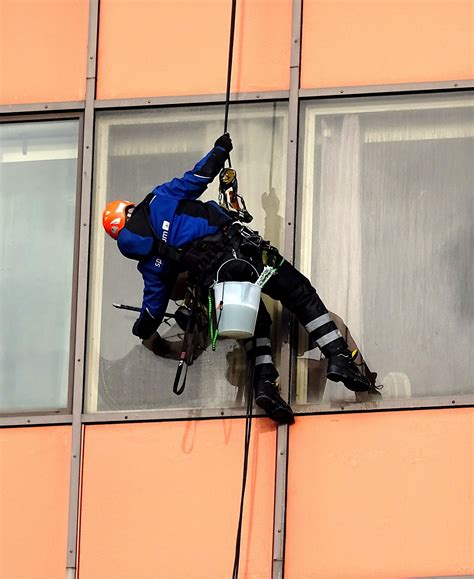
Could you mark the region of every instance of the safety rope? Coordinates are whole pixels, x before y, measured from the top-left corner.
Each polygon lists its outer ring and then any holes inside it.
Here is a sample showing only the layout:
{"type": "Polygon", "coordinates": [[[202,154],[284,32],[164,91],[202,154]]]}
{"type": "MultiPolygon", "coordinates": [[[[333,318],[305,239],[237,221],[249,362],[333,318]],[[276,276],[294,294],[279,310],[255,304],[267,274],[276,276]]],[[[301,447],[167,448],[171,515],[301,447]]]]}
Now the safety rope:
{"type": "MultiPolygon", "coordinates": [[[[253,396],[253,386],[255,366],[256,365],[252,364],[252,370],[248,387],[247,398],[244,456],[242,479],[241,498],[240,503],[239,518],[236,537],[235,553],[232,579],[238,579],[240,558],[241,538],[245,492],[247,477],[252,418],[253,396]]],[[[228,123],[232,70],[235,28],[237,0],[232,0],[229,46],[226,95],[224,122],[224,133],[226,133],[228,128],[228,123]]],[[[213,342],[213,349],[215,349],[215,342],[217,339],[219,319],[213,332],[211,328],[211,342],[213,342]]],[[[215,304],[210,296],[209,303],[209,308],[215,310],[215,304]]],[[[230,168],[232,165],[229,153],[228,162],[230,168]]]]}
{"type": "MultiPolygon", "coordinates": [[[[231,22],[230,27],[229,51],[228,56],[227,80],[226,95],[225,109],[224,122],[224,133],[228,132],[227,131],[228,125],[228,121],[230,98],[230,94],[232,71],[233,58],[234,42],[235,30],[236,14],[237,0],[232,0],[231,22]]],[[[229,166],[230,164],[230,156],[229,158],[229,166]]]]}
{"type": "MultiPolygon", "coordinates": [[[[255,376],[255,360],[253,360],[251,368],[251,375],[247,390],[247,396],[246,419],[245,432],[244,455],[242,478],[241,496],[239,512],[239,517],[237,529],[235,551],[234,564],[233,568],[232,579],[238,579],[240,559],[241,538],[244,506],[245,493],[247,478],[248,464],[251,435],[253,400],[254,396],[253,387],[255,376]]],[[[253,342],[253,350],[256,346],[256,341],[254,337],[253,342]]]]}

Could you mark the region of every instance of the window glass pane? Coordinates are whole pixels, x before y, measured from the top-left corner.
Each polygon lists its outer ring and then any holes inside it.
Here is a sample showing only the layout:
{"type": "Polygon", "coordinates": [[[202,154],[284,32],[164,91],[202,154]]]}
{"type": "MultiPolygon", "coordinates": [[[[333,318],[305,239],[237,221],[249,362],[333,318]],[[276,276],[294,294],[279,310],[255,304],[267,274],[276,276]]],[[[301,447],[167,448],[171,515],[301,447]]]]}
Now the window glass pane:
{"type": "MultiPolygon", "coordinates": [[[[340,316],[371,370],[377,372],[384,399],[470,394],[474,389],[472,354],[474,308],[473,300],[472,223],[473,211],[472,176],[474,124],[473,101],[465,94],[438,96],[430,95],[388,98],[351,99],[338,102],[307,102],[303,108],[304,144],[302,176],[301,240],[299,244],[299,263],[304,273],[312,279],[329,310],[340,316]]],[[[304,402],[354,400],[354,395],[340,384],[326,383],[324,363],[302,336],[299,347],[297,369],[297,401],[304,402]]]]}
{"type": "Polygon", "coordinates": [[[77,173],[78,135],[78,120],[28,123],[7,123],[0,126],[0,411],[18,411],[67,408],[68,399],[68,382],[71,318],[72,279],[77,173]]]}
{"type": "MultiPolygon", "coordinates": [[[[124,258],[112,240],[104,234],[101,224],[102,211],[107,201],[120,198],[138,202],[158,184],[183,174],[211,149],[215,140],[222,132],[224,107],[220,105],[100,114],[97,120],[94,189],[95,199],[89,308],[86,407],[89,412],[125,409],[240,406],[247,377],[247,363],[239,342],[219,339],[215,353],[209,348],[200,355],[189,369],[185,392],[179,398],[172,391],[178,361],[154,355],[130,332],[137,313],[115,309],[111,304],[118,302],[136,306],[141,306],[143,283],[134,261],[124,258]]],[[[232,105],[229,128],[233,141],[232,164],[238,170],[239,188],[254,219],[251,226],[276,245],[283,244],[283,214],[285,206],[287,104],[260,104],[256,105],[232,105]]],[[[183,335],[172,320],[170,326],[162,324],[159,331],[178,355],[183,335]]],[[[202,200],[217,199],[217,178],[202,196],[202,200]]],[[[273,331],[277,333],[279,321],[275,304],[270,301],[268,305],[274,318],[273,331]]],[[[173,312],[177,305],[171,300],[167,311],[173,312]]]]}

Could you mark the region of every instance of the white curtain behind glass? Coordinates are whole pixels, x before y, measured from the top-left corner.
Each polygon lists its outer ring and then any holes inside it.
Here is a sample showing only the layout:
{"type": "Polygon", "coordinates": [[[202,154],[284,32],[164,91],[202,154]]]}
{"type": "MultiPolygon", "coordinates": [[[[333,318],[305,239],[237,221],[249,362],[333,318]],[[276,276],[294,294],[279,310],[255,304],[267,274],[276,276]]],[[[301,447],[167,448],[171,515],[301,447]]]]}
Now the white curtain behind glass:
{"type": "MultiPolygon", "coordinates": [[[[307,152],[306,163],[314,163],[315,171],[305,190],[312,192],[314,232],[311,256],[311,275],[329,309],[343,318],[372,368],[386,384],[385,397],[416,396],[471,393],[473,389],[472,346],[474,310],[473,302],[472,233],[473,202],[472,197],[473,121],[472,108],[465,106],[444,106],[426,108],[426,96],[422,107],[392,100],[393,106],[377,107],[372,111],[357,112],[357,106],[340,114],[319,114],[315,126],[315,149],[307,152]]],[[[326,399],[351,399],[351,394],[332,385],[326,389],[326,399]]]]}
{"type": "MultiPolygon", "coordinates": [[[[317,225],[318,237],[327,243],[318,243],[315,248],[314,262],[317,266],[318,275],[313,279],[323,300],[330,299],[330,309],[339,315],[351,330],[352,335],[363,352],[363,304],[362,299],[361,240],[360,141],[359,120],[357,115],[344,115],[336,133],[324,118],[316,129],[321,137],[321,185],[317,225]],[[354,151],[352,155],[340,155],[341,149],[354,151]],[[345,264],[344,268],[334,266],[334,264],[345,264]]],[[[339,397],[344,394],[344,386],[334,384],[330,392],[332,396],[339,397]]]]}

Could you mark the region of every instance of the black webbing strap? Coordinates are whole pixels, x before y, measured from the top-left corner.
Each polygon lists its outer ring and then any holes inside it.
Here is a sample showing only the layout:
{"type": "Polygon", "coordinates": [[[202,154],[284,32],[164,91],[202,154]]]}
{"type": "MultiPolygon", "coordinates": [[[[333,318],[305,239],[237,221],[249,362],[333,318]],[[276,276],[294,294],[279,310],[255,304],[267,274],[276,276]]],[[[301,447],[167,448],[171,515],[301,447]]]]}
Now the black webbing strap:
{"type": "Polygon", "coordinates": [[[198,307],[194,304],[190,315],[188,319],[184,336],[179,360],[173,387],[173,392],[177,395],[181,395],[185,389],[188,367],[193,363],[194,347],[194,342],[197,330],[196,323],[196,313],[195,308],[198,307]],[[184,368],[184,375],[182,378],[183,370],[184,368]]]}
{"type": "Polygon", "coordinates": [[[186,360],[186,351],[181,351],[180,358],[173,386],[173,392],[177,395],[181,395],[185,389],[188,367],[186,360]],[[184,366],[185,370],[184,377],[181,383],[181,377],[184,366]]]}
{"type": "Polygon", "coordinates": [[[169,259],[175,261],[179,261],[182,254],[181,250],[170,246],[159,237],[154,229],[150,219],[149,210],[149,202],[154,198],[154,194],[150,193],[144,200],[146,203],[144,208],[144,212],[149,227],[153,237],[153,254],[163,259],[169,259]]]}
{"type": "Polygon", "coordinates": [[[168,245],[163,241],[155,236],[153,244],[153,254],[163,259],[168,259],[172,260],[176,262],[181,260],[182,255],[182,251],[176,248],[172,247],[168,245]]]}

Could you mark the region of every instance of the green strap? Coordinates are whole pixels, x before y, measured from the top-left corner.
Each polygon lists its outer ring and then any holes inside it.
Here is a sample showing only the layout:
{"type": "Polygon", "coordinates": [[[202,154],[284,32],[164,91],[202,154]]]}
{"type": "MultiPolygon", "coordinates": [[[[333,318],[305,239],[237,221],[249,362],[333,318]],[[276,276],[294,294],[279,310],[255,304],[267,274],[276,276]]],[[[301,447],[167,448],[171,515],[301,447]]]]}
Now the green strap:
{"type": "Polygon", "coordinates": [[[209,326],[211,343],[212,351],[215,351],[216,347],[216,344],[218,336],[218,327],[214,328],[213,320],[214,308],[214,301],[211,288],[209,288],[208,299],[208,306],[209,326]]]}

